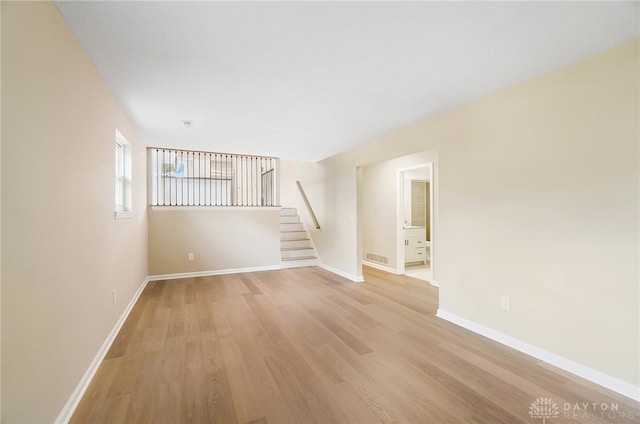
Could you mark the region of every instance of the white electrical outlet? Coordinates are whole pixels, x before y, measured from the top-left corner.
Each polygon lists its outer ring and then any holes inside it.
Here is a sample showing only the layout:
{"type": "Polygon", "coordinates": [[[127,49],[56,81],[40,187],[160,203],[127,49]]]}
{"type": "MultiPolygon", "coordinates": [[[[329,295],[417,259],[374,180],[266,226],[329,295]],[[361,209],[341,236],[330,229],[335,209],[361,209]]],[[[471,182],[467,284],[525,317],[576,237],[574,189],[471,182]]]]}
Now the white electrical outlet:
{"type": "Polygon", "coordinates": [[[194,253],[188,253],[188,260],[190,261],[194,260],[194,253]]]}
{"type": "Polygon", "coordinates": [[[510,309],[510,297],[503,295],[502,295],[500,299],[500,305],[502,309],[509,311],[510,309]]]}
{"type": "Polygon", "coordinates": [[[116,289],[113,289],[112,295],[113,303],[115,304],[117,300],[117,294],[116,289]]]}

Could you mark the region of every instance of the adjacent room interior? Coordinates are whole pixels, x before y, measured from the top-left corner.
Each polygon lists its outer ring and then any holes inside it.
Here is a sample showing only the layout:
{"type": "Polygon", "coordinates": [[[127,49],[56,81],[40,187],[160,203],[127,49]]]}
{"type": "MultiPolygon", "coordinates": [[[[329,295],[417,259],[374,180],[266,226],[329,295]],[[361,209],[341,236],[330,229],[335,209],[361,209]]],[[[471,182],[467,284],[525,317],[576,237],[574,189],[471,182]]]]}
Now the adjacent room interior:
{"type": "Polygon", "coordinates": [[[0,420],[4,423],[129,422],[543,422],[638,423],[640,413],[640,2],[177,2],[3,1],[1,5],[1,71],[0,420]]]}

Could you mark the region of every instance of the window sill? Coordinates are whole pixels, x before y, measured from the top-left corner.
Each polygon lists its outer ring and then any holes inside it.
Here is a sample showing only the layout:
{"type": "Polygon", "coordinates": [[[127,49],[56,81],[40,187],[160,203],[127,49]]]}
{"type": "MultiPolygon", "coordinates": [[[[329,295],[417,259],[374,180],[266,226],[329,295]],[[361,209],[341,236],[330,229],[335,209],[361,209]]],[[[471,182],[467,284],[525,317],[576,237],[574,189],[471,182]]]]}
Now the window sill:
{"type": "Polygon", "coordinates": [[[133,217],[133,213],[130,211],[117,211],[113,214],[115,215],[115,219],[128,219],[133,217]]]}

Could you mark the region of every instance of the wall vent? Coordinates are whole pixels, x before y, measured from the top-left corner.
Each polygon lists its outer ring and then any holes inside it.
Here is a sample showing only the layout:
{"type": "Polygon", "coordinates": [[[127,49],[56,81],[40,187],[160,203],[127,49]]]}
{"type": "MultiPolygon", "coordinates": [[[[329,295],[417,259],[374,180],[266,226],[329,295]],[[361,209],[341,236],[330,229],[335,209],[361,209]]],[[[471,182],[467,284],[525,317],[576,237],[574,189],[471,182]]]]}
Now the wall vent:
{"type": "Polygon", "coordinates": [[[371,253],[367,253],[366,256],[367,259],[378,263],[384,264],[388,264],[388,257],[371,253]]]}

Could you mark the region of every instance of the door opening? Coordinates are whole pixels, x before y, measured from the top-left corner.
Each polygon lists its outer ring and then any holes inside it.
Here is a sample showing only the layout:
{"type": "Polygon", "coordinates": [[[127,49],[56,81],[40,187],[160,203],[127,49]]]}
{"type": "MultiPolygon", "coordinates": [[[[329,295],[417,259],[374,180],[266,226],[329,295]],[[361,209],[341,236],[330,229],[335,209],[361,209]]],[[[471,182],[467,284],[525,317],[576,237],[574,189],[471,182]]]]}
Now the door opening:
{"type": "Polygon", "coordinates": [[[433,250],[433,163],[428,163],[411,168],[398,170],[398,244],[397,250],[398,256],[398,272],[427,281],[433,281],[433,268],[432,264],[433,250]]]}

